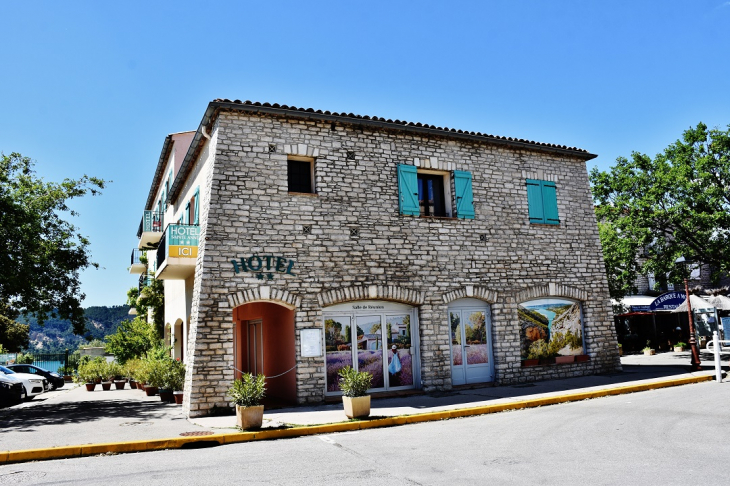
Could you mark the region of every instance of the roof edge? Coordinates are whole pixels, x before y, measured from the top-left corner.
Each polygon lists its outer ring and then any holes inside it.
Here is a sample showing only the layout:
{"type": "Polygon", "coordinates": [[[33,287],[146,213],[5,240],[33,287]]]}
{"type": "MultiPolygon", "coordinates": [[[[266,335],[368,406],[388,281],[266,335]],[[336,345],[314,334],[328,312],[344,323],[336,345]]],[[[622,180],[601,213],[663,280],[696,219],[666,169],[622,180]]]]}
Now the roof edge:
{"type": "Polygon", "coordinates": [[[181,180],[187,177],[192,162],[200,151],[203,137],[201,128],[209,126],[221,109],[284,116],[308,120],[348,123],[354,125],[416,133],[424,135],[445,137],[454,139],[484,142],[508,147],[570,156],[586,161],[596,158],[598,156],[583,149],[508,137],[504,137],[418,123],[374,117],[301,108],[293,106],[237,100],[217,99],[210,102],[202,119],[168,196],[168,201],[172,201],[177,197],[181,184],[181,180]]]}

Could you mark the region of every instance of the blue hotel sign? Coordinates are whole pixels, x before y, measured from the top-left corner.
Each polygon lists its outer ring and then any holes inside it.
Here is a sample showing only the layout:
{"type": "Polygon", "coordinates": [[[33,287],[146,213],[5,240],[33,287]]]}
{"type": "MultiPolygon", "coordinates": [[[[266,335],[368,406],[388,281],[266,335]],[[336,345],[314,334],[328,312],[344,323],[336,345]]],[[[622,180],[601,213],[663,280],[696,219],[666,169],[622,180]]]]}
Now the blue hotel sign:
{"type": "Polygon", "coordinates": [[[685,292],[668,292],[657,297],[649,306],[651,311],[666,311],[675,309],[681,305],[686,299],[685,292]]]}
{"type": "Polygon", "coordinates": [[[231,260],[235,273],[246,272],[251,272],[255,273],[258,279],[262,279],[267,278],[271,281],[275,273],[285,274],[294,276],[293,269],[295,262],[294,260],[285,258],[277,255],[257,255],[255,254],[247,258],[242,257],[231,260]]]}

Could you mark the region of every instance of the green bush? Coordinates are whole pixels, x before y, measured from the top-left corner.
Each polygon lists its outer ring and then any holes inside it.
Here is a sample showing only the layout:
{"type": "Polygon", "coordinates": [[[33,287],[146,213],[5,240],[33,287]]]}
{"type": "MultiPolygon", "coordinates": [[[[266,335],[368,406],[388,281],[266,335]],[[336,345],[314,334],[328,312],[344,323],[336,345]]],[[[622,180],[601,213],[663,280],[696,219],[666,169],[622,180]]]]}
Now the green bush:
{"type": "Polygon", "coordinates": [[[96,357],[92,359],[85,355],[80,361],[77,377],[74,380],[80,383],[93,383],[104,378],[104,375],[107,367],[105,358],[101,357],[96,357]]]}
{"type": "Polygon", "coordinates": [[[183,362],[170,358],[165,361],[163,382],[164,382],[163,386],[165,389],[169,389],[173,391],[182,391],[184,386],[185,374],[186,370],[183,362]]]}
{"type": "Polygon", "coordinates": [[[260,400],[265,396],[265,376],[260,374],[255,377],[251,373],[247,373],[242,375],[241,379],[234,381],[228,393],[234,404],[244,407],[256,406],[260,404],[260,400]]]}
{"type": "Polygon", "coordinates": [[[28,353],[21,353],[17,355],[16,359],[16,363],[21,364],[31,364],[34,362],[34,358],[32,354],[28,353]]]}
{"type": "Polygon", "coordinates": [[[372,380],[372,375],[368,372],[363,372],[357,371],[350,366],[347,366],[338,372],[340,379],[339,384],[344,396],[351,397],[358,397],[365,396],[368,389],[370,388],[372,380]]]}

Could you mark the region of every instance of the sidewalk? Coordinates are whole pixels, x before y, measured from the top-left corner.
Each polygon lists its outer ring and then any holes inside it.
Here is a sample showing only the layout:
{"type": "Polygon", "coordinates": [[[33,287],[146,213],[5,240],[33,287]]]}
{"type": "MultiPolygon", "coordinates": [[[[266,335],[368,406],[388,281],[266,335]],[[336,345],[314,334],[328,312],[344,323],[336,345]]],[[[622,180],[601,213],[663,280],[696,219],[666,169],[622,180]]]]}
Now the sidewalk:
{"type": "MultiPolygon", "coordinates": [[[[375,427],[380,427],[539,406],[611,395],[713,380],[714,370],[711,355],[703,353],[703,371],[688,372],[689,353],[666,353],[653,356],[634,355],[622,357],[623,372],[594,376],[570,378],[509,386],[494,387],[490,386],[439,393],[372,400],[371,418],[363,421],[348,421],[340,403],[265,411],[263,430],[254,432],[241,432],[235,428],[235,416],[185,418],[179,405],[161,403],[158,397],[147,397],[139,390],[86,391],[83,387],[68,385],[60,390],[42,395],[30,402],[0,410],[0,463],[79,456],[109,452],[126,452],[185,447],[200,441],[215,444],[299,436],[375,427]]],[[[722,362],[727,365],[727,353],[722,362]]]]}

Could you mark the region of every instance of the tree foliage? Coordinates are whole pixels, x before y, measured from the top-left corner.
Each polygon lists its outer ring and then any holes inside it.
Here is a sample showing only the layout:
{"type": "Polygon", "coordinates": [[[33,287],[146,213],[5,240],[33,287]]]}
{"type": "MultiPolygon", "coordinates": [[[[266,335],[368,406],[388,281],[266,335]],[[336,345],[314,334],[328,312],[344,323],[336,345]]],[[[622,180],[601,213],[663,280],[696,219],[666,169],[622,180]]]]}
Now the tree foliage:
{"type": "Polygon", "coordinates": [[[151,325],[142,318],[138,317],[132,320],[123,321],[117,329],[116,333],[109,335],[105,337],[106,343],[105,347],[107,352],[113,354],[118,362],[123,364],[132,359],[143,357],[159,343],[155,331],[151,325]]]}
{"type": "Polygon", "coordinates": [[[2,308],[2,303],[0,303],[0,348],[8,352],[19,352],[23,349],[27,349],[29,342],[29,325],[19,323],[3,315],[2,308]]]}
{"type": "Polygon", "coordinates": [[[690,262],[710,265],[715,279],[730,272],[730,130],[710,129],[700,122],[697,127],[686,130],[681,138],[653,158],[640,153],[633,153],[630,159],[618,158],[615,166],[604,173],[594,168],[590,175],[611,293],[614,299],[635,291],[634,284],[637,273],[654,273],[661,281],[666,274],[667,281],[678,282],[687,275],[688,267],[674,263],[681,257],[690,262]]]}
{"type": "Polygon", "coordinates": [[[0,301],[5,317],[15,319],[21,314],[33,315],[41,323],[53,315],[71,321],[77,334],[81,334],[84,329],[84,313],[80,304],[84,297],[80,290],[79,272],[88,267],[97,265],[90,260],[89,241],[79,233],[76,227],[63,218],[77,215],[68,205],[69,201],[87,194],[96,195],[105,187],[105,181],[85,175],[78,179],[66,179],[61,183],[47,182],[36,176],[30,159],[13,152],[10,156],[0,155],[0,240],[5,248],[0,253],[0,301]]]}

